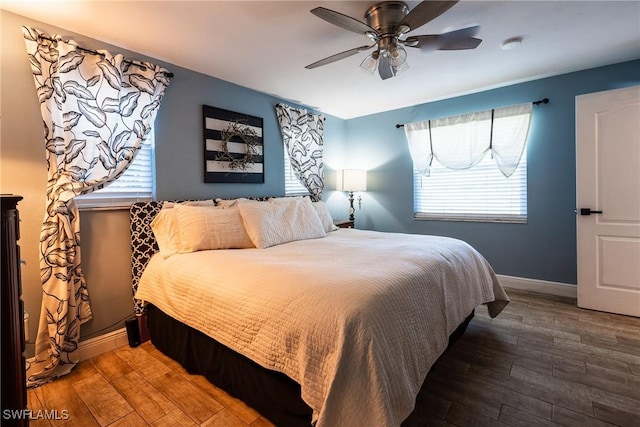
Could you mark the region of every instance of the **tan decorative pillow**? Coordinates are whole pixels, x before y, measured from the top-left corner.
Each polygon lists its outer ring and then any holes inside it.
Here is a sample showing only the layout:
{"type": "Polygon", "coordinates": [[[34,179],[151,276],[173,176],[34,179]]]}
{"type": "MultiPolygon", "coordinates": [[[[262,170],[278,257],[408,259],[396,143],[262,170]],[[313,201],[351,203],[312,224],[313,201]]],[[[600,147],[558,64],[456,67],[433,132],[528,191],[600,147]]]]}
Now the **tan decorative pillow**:
{"type": "Polygon", "coordinates": [[[231,207],[235,207],[240,203],[246,203],[259,202],[256,200],[246,198],[226,199],[217,198],[215,201],[216,206],[219,206],[227,208],[231,207]]]}
{"type": "Polygon", "coordinates": [[[281,198],[261,203],[239,203],[238,208],[242,217],[247,232],[255,246],[259,248],[265,248],[292,241],[324,237],[326,233],[318,215],[308,198],[289,198],[285,200],[281,198]]]}
{"type": "Polygon", "coordinates": [[[178,225],[178,221],[176,216],[176,212],[173,208],[177,205],[196,206],[204,206],[213,207],[215,203],[211,200],[204,200],[202,201],[193,201],[178,203],[165,201],[162,208],[150,224],[160,250],[160,253],[165,259],[178,252],[180,244],[180,229],[178,225]]]}
{"type": "Polygon", "coordinates": [[[186,253],[201,250],[255,248],[246,231],[238,208],[182,206],[175,206],[180,230],[180,240],[179,253],[186,253]]]}

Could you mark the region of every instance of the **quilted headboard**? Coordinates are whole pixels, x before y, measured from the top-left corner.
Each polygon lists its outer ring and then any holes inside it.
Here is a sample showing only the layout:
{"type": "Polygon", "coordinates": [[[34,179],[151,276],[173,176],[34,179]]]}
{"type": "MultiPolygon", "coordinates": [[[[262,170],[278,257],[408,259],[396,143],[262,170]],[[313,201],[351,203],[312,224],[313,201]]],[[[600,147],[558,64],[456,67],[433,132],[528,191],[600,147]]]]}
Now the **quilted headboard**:
{"type": "MultiPolygon", "coordinates": [[[[133,294],[135,295],[142,274],[151,258],[159,249],[156,239],[151,228],[151,223],[155,217],[160,211],[163,205],[164,201],[134,202],[130,208],[130,224],[132,259],[132,286],[133,294]]],[[[134,298],[134,303],[136,316],[142,314],[144,310],[142,302],[134,298]]],[[[250,199],[257,200],[266,200],[271,197],[250,197],[250,199]]],[[[212,200],[210,199],[200,199],[203,200],[212,200]]],[[[175,202],[186,201],[181,200],[175,202]]]]}

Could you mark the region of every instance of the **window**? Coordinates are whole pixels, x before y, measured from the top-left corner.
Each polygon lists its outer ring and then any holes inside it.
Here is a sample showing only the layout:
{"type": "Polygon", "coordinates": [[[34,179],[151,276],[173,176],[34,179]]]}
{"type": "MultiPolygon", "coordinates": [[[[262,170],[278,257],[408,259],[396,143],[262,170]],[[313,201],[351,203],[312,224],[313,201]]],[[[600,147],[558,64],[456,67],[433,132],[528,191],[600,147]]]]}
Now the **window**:
{"type": "Polygon", "coordinates": [[[527,186],[526,149],[516,171],[507,179],[496,166],[489,153],[480,162],[469,169],[461,170],[448,169],[434,159],[430,176],[426,177],[414,170],[414,214],[416,219],[430,219],[468,221],[525,223],[527,218],[527,186]]]}
{"type": "Polygon", "coordinates": [[[75,198],[77,206],[82,209],[95,208],[112,208],[129,207],[133,202],[140,201],[152,200],[155,193],[155,177],[154,134],[152,129],[142,143],[142,147],[136,155],[132,163],[129,167],[118,179],[102,189],[75,198]]]}
{"type": "Polygon", "coordinates": [[[298,195],[307,195],[310,193],[306,188],[300,181],[295,174],[291,166],[289,155],[286,149],[284,151],[284,162],[285,184],[285,195],[289,196],[298,195]]]}
{"type": "Polygon", "coordinates": [[[515,106],[405,125],[414,164],[414,219],[466,221],[527,223],[527,166],[525,145],[530,123],[531,103],[515,106]]]}

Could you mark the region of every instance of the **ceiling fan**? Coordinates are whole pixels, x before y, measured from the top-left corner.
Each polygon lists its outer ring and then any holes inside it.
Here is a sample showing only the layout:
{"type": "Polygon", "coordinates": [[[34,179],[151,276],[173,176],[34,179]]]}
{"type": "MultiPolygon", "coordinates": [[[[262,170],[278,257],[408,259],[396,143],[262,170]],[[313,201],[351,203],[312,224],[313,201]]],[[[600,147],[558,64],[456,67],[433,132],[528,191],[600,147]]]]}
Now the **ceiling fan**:
{"type": "Polygon", "coordinates": [[[441,15],[458,2],[458,0],[448,1],[424,0],[410,11],[406,3],[402,1],[385,1],[373,4],[365,13],[365,23],[344,14],[322,7],[312,8],[311,13],[328,22],[350,31],[365,35],[372,40],[374,44],[357,47],[328,57],[306,66],[308,70],[338,61],[373,48],[377,48],[364,59],[360,66],[372,74],[377,69],[382,80],[395,76],[408,68],[406,60],[407,53],[403,46],[428,50],[463,50],[476,48],[482,40],[474,37],[479,29],[479,25],[436,35],[419,35],[404,37],[405,35],[441,15]]]}

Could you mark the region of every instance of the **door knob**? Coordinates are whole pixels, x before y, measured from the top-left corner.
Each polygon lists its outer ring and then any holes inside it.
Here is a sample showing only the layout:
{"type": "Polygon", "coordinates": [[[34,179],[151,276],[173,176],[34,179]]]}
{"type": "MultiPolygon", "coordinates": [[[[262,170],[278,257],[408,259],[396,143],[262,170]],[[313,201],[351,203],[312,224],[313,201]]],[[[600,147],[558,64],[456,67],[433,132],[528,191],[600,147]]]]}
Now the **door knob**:
{"type": "Polygon", "coordinates": [[[589,208],[581,208],[580,211],[580,215],[587,216],[593,214],[601,214],[604,212],[600,210],[596,211],[592,210],[589,208]]]}

